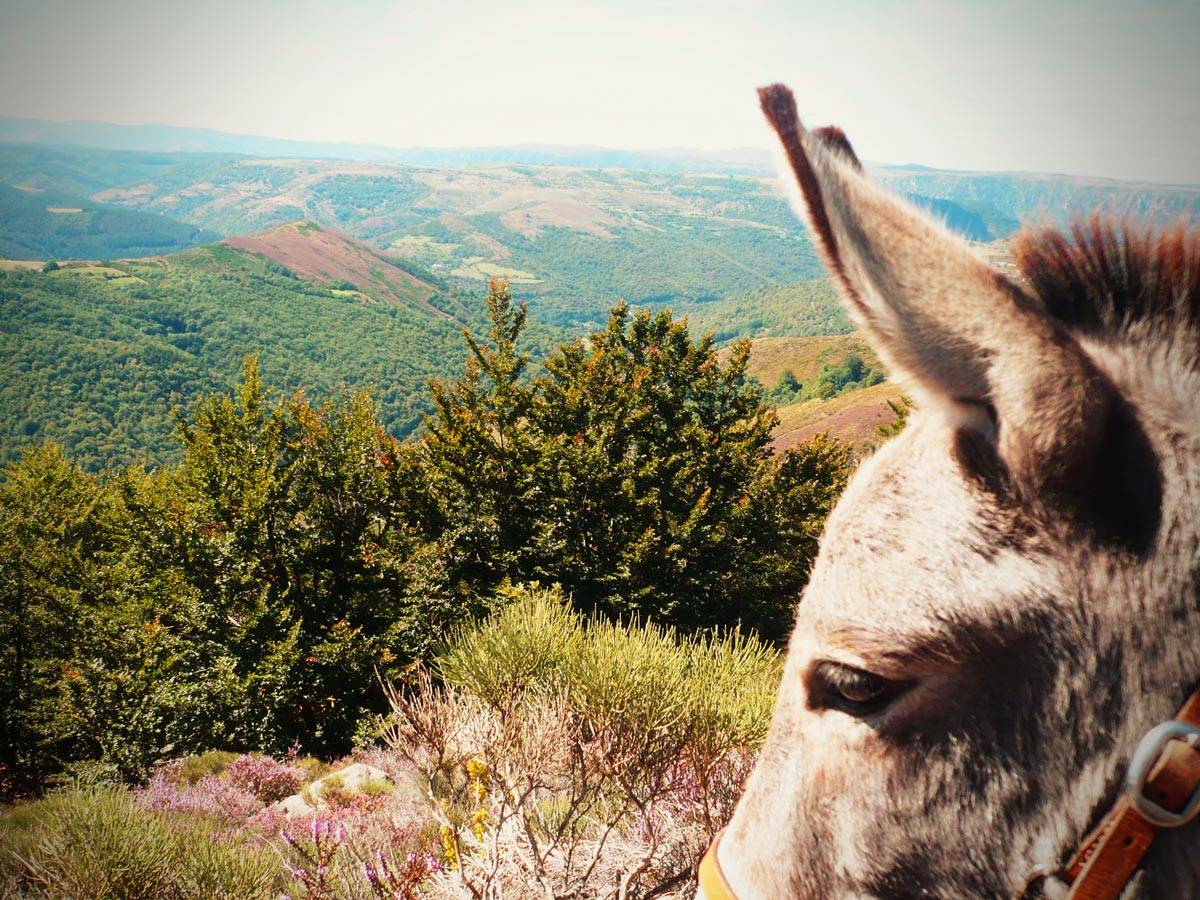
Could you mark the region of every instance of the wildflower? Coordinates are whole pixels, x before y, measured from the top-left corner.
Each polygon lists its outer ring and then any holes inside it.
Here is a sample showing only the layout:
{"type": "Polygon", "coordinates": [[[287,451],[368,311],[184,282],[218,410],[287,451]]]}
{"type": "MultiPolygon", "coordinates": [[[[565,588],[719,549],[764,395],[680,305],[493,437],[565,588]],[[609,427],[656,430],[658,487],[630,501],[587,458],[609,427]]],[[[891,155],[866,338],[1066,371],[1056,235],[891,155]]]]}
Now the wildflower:
{"type": "Polygon", "coordinates": [[[389,866],[385,852],[381,849],[376,852],[380,863],[381,870],[386,878],[390,881],[394,879],[394,876],[389,866]]]}

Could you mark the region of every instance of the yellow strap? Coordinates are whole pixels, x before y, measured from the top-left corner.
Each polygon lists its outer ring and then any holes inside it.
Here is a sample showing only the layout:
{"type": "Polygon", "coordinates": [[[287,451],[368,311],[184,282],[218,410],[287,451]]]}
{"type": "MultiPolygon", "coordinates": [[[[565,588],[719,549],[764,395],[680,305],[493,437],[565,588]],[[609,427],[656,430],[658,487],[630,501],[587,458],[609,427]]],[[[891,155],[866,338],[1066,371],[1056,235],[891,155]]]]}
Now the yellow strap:
{"type": "Polygon", "coordinates": [[[724,834],[723,828],[714,838],[699,865],[699,885],[705,896],[706,900],[739,900],[726,879],[719,862],[717,854],[719,842],[724,834]]]}

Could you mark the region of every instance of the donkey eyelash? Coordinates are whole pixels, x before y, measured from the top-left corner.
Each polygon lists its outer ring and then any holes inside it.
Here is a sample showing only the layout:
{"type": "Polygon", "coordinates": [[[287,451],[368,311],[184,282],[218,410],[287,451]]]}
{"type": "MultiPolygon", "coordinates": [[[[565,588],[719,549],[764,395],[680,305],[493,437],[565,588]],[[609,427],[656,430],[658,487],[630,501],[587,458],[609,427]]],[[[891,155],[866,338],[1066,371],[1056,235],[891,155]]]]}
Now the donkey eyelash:
{"type": "Polygon", "coordinates": [[[816,663],[810,672],[808,679],[809,704],[813,708],[837,709],[856,716],[863,716],[880,711],[894,700],[909,687],[909,682],[891,680],[865,670],[827,660],[816,663]]]}

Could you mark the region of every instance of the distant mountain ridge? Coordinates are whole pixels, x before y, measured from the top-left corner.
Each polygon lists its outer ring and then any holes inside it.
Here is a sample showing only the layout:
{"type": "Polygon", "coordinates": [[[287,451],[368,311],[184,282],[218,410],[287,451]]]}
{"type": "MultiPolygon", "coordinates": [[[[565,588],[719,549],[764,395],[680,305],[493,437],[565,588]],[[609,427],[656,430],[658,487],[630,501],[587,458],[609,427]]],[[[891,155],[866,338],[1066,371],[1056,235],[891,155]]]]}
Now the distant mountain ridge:
{"type": "Polygon", "coordinates": [[[350,142],[318,142],[229,133],[215,130],[165,125],[125,125],[88,121],[59,122],[28,118],[0,117],[0,143],[80,146],[98,149],[164,153],[215,153],[268,157],[355,160],[449,167],[465,166],[483,163],[574,166],[589,168],[638,168],[671,171],[721,171],[769,174],[774,170],[770,153],[753,147],[718,151],[678,148],[631,150],[593,146],[567,146],[536,144],[468,148],[396,147],[350,142]]]}

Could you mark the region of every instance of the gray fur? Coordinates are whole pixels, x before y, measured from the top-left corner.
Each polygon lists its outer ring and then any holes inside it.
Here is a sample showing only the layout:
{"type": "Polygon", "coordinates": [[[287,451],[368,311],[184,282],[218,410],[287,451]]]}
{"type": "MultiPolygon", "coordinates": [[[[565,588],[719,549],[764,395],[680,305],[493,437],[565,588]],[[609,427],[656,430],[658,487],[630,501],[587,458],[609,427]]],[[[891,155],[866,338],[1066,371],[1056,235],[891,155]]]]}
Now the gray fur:
{"type": "MultiPolygon", "coordinates": [[[[1011,898],[1035,870],[1057,872],[1113,798],[1135,745],[1151,726],[1172,716],[1200,677],[1200,513],[1200,381],[1195,334],[1180,336],[1186,324],[1078,334],[1048,313],[1042,300],[1003,280],[937,223],[873,185],[845,157],[801,133],[821,194],[804,198],[803,213],[823,202],[832,237],[822,248],[851,311],[874,346],[920,401],[909,428],[862,466],[828,521],[820,553],[798,609],[776,716],[760,759],[720,848],[721,863],[741,900],[850,900],[854,898],[1011,898]],[[818,704],[812,685],[817,663],[832,660],[912,685],[884,710],[860,715],[818,704]]],[[[1200,821],[1158,838],[1127,898],[1200,898],[1200,821]]],[[[1062,897],[1064,885],[1051,879],[1029,896],[1062,897]]]]}

